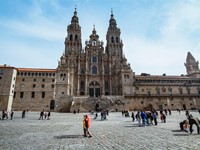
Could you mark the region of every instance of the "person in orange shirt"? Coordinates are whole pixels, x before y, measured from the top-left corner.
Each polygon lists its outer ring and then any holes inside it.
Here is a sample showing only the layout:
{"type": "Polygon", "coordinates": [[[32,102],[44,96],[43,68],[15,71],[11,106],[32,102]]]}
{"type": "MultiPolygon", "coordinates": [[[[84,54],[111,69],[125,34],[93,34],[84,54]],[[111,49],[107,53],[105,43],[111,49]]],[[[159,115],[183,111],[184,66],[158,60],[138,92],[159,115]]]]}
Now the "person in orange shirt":
{"type": "Polygon", "coordinates": [[[89,130],[91,123],[91,119],[87,114],[85,117],[85,122],[86,132],[86,136],[90,138],[91,136],[92,138],[92,136],[89,131],[89,130]]]}

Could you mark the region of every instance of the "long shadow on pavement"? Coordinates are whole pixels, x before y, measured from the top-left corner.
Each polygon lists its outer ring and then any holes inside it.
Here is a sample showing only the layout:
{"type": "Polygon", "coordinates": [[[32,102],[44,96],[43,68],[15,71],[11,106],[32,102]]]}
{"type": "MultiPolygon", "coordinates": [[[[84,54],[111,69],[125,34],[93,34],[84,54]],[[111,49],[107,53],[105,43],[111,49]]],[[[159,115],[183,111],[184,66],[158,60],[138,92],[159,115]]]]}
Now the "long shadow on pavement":
{"type": "Polygon", "coordinates": [[[67,138],[84,138],[84,136],[82,135],[62,135],[58,136],[54,136],[54,138],[60,139],[67,138]]]}

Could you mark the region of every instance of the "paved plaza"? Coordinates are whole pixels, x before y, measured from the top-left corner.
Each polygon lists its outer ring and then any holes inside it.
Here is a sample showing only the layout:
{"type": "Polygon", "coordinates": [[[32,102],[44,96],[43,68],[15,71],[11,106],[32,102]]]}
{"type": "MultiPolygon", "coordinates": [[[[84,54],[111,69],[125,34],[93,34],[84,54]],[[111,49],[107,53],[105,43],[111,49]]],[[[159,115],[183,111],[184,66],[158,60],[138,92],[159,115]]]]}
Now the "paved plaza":
{"type": "MultiPolygon", "coordinates": [[[[83,137],[82,122],[84,113],[75,114],[69,113],[51,113],[51,120],[38,120],[40,113],[38,112],[30,112],[26,113],[26,117],[22,120],[21,116],[21,112],[15,112],[13,120],[0,120],[0,150],[38,150],[108,150],[165,150],[174,149],[181,150],[183,149],[200,150],[200,135],[197,134],[195,128],[195,133],[191,134],[183,131],[180,131],[179,122],[186,119],[184,110],[179,114],[178,112],[174,111],[171,116],[167,116],[167,122],[162,124],[158,118],[158,126],[138,127],[137,122],[132,123],[131,118],[123,117],[120,112],[111,112],[107,118],[107,120],[101,121],[99,116],[96,121],[92,119],[91,126],[90,130],[93,136],[92,138],[87,138],[83,137]]],[[[195,112],[191,112],[194,116],[199,117],[199,113],[195,112]]]]}

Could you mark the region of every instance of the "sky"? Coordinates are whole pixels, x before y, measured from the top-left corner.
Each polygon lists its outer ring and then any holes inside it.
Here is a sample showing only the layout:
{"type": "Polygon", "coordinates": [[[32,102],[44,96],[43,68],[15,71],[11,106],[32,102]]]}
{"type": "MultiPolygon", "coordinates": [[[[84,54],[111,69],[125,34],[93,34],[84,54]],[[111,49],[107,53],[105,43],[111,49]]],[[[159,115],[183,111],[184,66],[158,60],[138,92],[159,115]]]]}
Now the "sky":
{"type": "Polygon", "coordinates": [[[177,75],[186,74],[186,70],[184,64],[186,60],[187,53],[190,52],[196,60],[200,60],[200,0],[5,0],[0,0],[0,65],[5,64],[19,68],[45,68],[56,69],[60,58],[64,51],[64,41],[67,34],[66,28],[71,22],[71,20],[76,6],[82,33],[82,46],[85,47],[85,41],[89,39],[94,25],[100,40],[104,41],[104,47],[106,44],[106,35],[108,28],[111,11],[112,10],[118,26],[121,31],[121,38],[124,44],[123,49],[124,54],[131,66],[133,72],[137,75],[144,73],[148,73],[152,75],[162,75],[164,72],[167,75],[177,75]]]}

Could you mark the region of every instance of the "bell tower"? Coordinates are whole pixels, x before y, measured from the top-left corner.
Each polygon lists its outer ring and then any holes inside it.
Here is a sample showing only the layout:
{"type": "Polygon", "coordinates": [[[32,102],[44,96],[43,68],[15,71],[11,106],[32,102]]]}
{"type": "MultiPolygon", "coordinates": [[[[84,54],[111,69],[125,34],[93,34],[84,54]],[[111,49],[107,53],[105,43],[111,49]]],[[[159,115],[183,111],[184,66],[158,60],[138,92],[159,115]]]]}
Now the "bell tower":
{"type": "Polygon", "coordinates": [[[114,18],[113,12],[111,9],[111,16],[109,21],[109,25],[106,37],[107,42],[106,49],[106,53],[107,53],[109,57],[116,53],[119,57],[121,59],[123,55],[122,53],[123,45],[122,41],[120,36],[121,34],[120,28],[117,27],[117,24],[115,19],[114,18]]]}
{"type": "Polygon", "coordinates": [[[76,8],[75,9],[74,14],[71,20],[71,24],[69,26],[68,24],[67,31],[67,37],[65,39],[65,55],[67,55],[71,53],[72,51],[77,55],[79,55],[82,49],[81,32],[81,28],[79,24],[79,17],[78,19],[76,8]]]}

